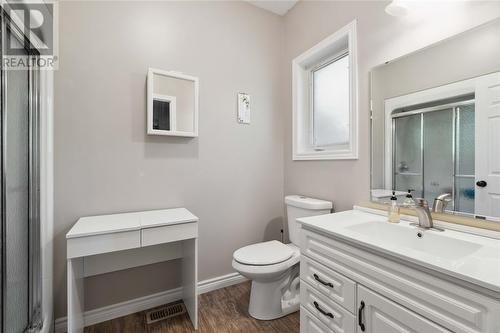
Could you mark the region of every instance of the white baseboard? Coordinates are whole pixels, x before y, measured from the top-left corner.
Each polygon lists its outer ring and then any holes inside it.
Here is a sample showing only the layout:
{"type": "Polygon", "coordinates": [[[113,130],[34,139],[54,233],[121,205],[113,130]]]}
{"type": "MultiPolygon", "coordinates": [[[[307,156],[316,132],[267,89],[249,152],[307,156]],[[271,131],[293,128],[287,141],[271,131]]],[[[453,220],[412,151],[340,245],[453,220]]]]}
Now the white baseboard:
{"type": "MultiPolygon", "coordinates": [[[[177,288],[138,298],[87,311],[84,314],[84,320],[86,326],[92,325],[109,320],[152,308],[182,299],[182,287],[177,288]]],[[[246,281],[247,279],[238,273],[229,274],[210,279],[205,280],[198,282],[198,293],[201,294],[226,287],[246,281]]],[[[55,333],[63,333],[67,331],[67,317],[63,317],[55,319],[55,333]]]]}
{"type": "Polygon", "coordinates": [[[198,282],[198,294],[203,294],[212,291],[230,286],[241,283],[248,280],[240,274],[235,272],[225,275],[205,280],[198,282]]]}

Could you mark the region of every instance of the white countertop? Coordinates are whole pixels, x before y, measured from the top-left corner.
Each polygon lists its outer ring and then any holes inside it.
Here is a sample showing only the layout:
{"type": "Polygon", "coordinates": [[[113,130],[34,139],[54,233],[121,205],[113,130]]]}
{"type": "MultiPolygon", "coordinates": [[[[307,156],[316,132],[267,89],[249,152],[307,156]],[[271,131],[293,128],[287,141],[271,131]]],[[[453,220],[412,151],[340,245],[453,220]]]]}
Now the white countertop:
{"type": "Polygon", "coordinates": [[[500,293],[500,240],[452,230],[441,232],[429,230],[424,232],[424,236],[420,239],[415,236],[418,229],[406,220],[394,225],[387,222],[387,217],[358,210],[351,210],[343,212],[296,219],[306,228],[319,231],[392,256],[408,261],[451,276],[495,291],[500,293]],[[410,238],[414,231],[415,238],[410,238]],[[400,238],[399,234],[405,236],[400,238]]]}
{"type": "Polygon", "coordinates": [[[79,219],[66,235],[66,239],[104,234],[137,230],[154,227],[184,223],[197,222],[198,218],[185,208],[175,208],[171,209],[155,210],[147,211],[126,213],[83,217],[79,219]]]}

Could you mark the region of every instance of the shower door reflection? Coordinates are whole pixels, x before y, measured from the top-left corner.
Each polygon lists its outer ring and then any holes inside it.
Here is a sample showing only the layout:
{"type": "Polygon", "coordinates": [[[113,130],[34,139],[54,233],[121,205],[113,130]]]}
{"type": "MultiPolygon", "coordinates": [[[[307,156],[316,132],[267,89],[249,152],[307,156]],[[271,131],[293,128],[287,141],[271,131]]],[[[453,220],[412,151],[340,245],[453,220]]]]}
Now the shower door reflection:
{"type": "Polygon", "coordinates": [[[451,104],[432,106],[432,107],[397,110],[392,114],[393,122],[393,188],[400,191],[414,190],[414,197],[423,197],[431,204],[438,195],[449,193],[452,199],[446,208],[447,211],[474,214],[474,158],[475,154],[474,137],[474,100],[468,100],[451,104]]]}

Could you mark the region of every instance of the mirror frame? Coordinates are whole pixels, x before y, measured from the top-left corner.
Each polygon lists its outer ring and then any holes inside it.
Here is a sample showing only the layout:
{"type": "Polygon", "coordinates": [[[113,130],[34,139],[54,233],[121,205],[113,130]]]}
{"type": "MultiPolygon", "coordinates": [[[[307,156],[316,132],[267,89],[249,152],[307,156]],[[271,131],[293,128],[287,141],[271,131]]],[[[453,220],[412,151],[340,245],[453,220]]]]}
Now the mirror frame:
{"type": "Polygon", "coordinates": [[[193,76],[174,71],[167,71],[153,68],[149,68],[147,76],[147,134],[150,135],[177,136],[175,137],[198,137],[198,120],[199,98],[199,81],[198,77],[193,76]],[[182,80],[192,81],[194,84],[194,100],[193,131],[163,130],[153,129],[153,112],[154,90],[154,76],[156,75],[165,76],[182,80]]]}

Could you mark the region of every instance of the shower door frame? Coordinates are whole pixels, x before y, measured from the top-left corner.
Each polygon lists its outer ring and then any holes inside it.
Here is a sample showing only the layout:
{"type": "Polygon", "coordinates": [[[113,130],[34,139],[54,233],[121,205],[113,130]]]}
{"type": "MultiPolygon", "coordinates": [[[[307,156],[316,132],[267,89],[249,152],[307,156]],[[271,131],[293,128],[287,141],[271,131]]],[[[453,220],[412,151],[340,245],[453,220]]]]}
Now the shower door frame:
{"type": "Polygon", "coordinates": [[[422,197],[425,197],[425,156],[424,137],[425,133],[424,124],[424,113],[452,110],[452,160],[453,168],[451,176],[453,180],[452,192],[453,210],[447,212],[473,216],[474,213],[461,212],[456,210],[457,206],[456,190],[457,184],[457,178],[475,178],[475,174],[471,175],[462,175],[457,172],[457,166],[459,162],[458,141],[457,139],[460,133],[458,123],[460,119],[460,106],[475,105],[475,98],[471,98],[465,100],[428,107],[416,109],[410,111],[396,112],[400,108],[396,109],[391,113],[392,149],[392,154],[391,158],[392,162],[392,188],[395,189],[396,179],[396,144],[395,140],[396,136],[396,119],[416,115],[420,115],[420,172],[422,197]]]}
{"type": "MultiPolygon", "coordinates": [[[[28,74],[29,135],[29,186],[29,200],[28,205],[29,209],[28,280],[28,307],[26,332],[38,331],[43,325],[42,310],[41,238],[40,191],[40,150],[41,146],[40,133],[40,70],[30,66],[28,74]]],[[[1,142],[0,153],[0,206],[1,212],[0,216],[1,222],[0,232],[1,244],[1,268],[0,309],[0,329],[5,332],[6,322],[5,308],[6,301],[5,297],[6,283],[6,244],[7,240],[6,229],[6,167],[5,150],[7,141],[6,102],[7,75],[4,66],[4,46],[6,34],[10,34],[11,38],[16,38],[24,45],[29,46],[26,50],[30,59],[39,57],[39,53],[34,48],[29,39],[11,20],[4,9],[0,7],[0,92],[0,138],[1,142]]]]}

